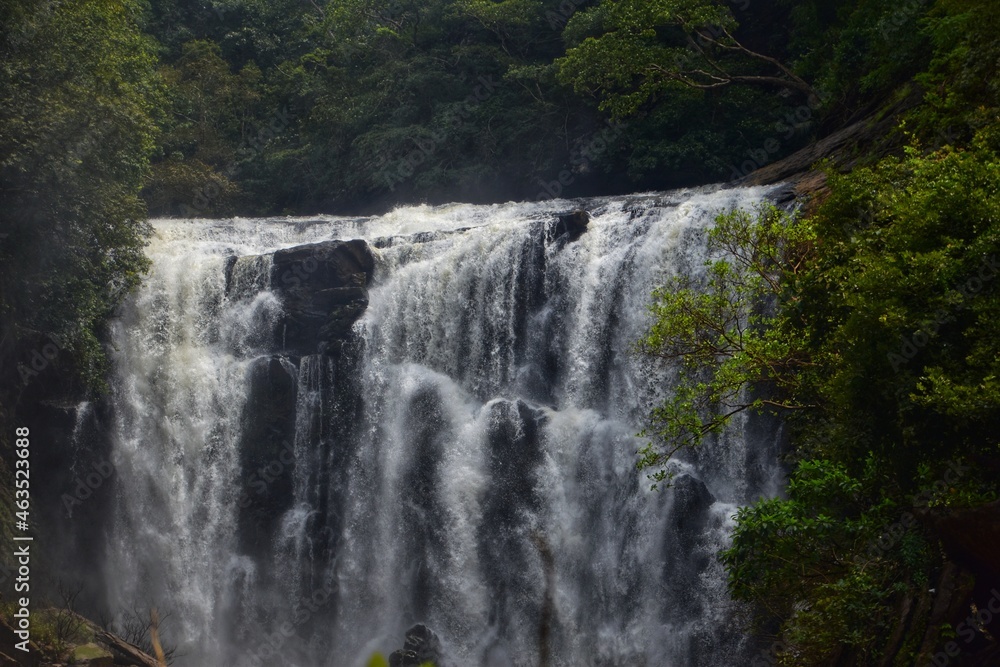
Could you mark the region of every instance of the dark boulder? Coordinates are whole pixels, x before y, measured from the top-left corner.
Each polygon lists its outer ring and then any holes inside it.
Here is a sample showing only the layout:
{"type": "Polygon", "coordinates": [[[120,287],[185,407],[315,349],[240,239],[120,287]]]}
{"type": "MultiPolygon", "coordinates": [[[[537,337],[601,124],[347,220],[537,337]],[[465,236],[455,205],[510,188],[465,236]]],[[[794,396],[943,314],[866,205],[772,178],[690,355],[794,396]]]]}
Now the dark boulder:
{"type": "Polygon", "coordinates": [[[507,630],[507,624],[514,614],[533,619],[530,623],[538,628],[543,618],[544,591],[537,590],[537,595],[526,596],[524,592],[537,589],[537,581],[532,571],[539,558],[538,547],[528,537],[533,529],[530,517],[541,511],[542,501],[537,471],[544,459],[543,444],[543,427],[547,418],[543,411],[521,400],[496,399],[483,407],[487,422],[485,463],[490,483],[482,498],[482,520],[477,531],[478,555],[483,568],[491,600],[492,613],[498,620],[498,631],[502,636],[507,630]]]}
{"type": "MultiPolygon", "coordinates": [[[[972,507],[929,510],[921,507],[915,513],[917,517],[933,527],[941,537],[944,546],[954,560],[976,572],[983,581],[1000,582],[1000,500],[972,507]]],[[[961,474],[961,469],[954,464],[951,466],[961,474]]]]}
{"type": "Polygon", "coordinates": [[[688,474],[681,474],[674,479],[670,491],[672,503],[666,522],[663,543],[661,588],[675,603],[665,620],[670,621],[702,617],[705,612],[703,597],[692,593],[692,582],[700,582],[713,560],[711,545],[706,542],[706,534],[711,518],[711,508],[716,500],[702,481],[688,474]]]}
{"type": "Polygon", "coordinates": [[[295,425],[297,389],[297,370],[291,362],[281,357],[263,357],[254,362],[248,372],[248,397],[243,416],[243,436],[240,451],[241,477],[243,485],[238,500],[238,523],[241,546],[245,552],[254,553],[264,549],[269,544],[277,522],[281,516],[293,503],[293,482],[295,425]]]}
{"type": "Polygon", "coordinates": [[[556,220],[549,225],[548,232],[550,240],[561,240],[565,243],[571,242],[577,240],[583,233],[587,231],[590,219],[590,214],[584,210],[577,210],[558,215],[556,220]]]}
{"type": "Polygon", "coordinates": [[[389,661],[390,667],[418,667],[426,663],[430,663],[438,667],[442,664],[441,644],[437,635],[424,624],[416,624],[406,631],[403,650],[394,651],[390,656],[389,661]]]}
{"type": "Polygon", "coordinates": [[[355,321],[362,315],[368,304],[367,288],[373,276],[375,261],[368,244],[364,240],[330,241],[275,251],[270,277],[271,288],[283,301],[284,316],[278,325],[277,342],[283,350],[297,354],[311,354],[325,351],[333,342],[347,338],[355,321]]]}

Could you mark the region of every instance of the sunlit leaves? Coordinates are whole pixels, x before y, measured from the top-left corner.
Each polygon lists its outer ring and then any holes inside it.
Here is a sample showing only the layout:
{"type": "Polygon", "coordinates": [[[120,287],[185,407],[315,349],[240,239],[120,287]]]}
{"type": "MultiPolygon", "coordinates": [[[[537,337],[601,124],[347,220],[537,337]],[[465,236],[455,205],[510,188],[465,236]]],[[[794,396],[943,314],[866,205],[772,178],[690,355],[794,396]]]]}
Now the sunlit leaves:
{"type": "Polygon", "coordinates": [[[641,452],[640,467],[649,470],[655,483],[667,478],[666,462],[679,450],[699,444],[706,435],[719,432],[735,414],[750,409],[802,407],[797,374],[808,362],[796,337],[780,327],[776,307],[784,301],[786,289],[794,283],[812,249],[812,232],[797,219],[768,204],[751,211],[738,210],[719,217],[709,236],[710,250],[723,258],[708,262],[703,279],[679,276],[653,292],[652,325],[637,346],[642,354],[665,363],[677,373],[666,401],[653,409],[648,433],[654,440],[641,452]],[[770,394],[759,392],[767,384],[770,394]]]}
{"type": "Polygon", "coordinates": [[[138,281],[147,263],[142,251],[147,230],[144,207],[138,196],[156,139],[153,120],[163,99],[154,72],[153,46],[139,31],[142,7],[134,1],[77,1],[57,3],[5,2],[3,12],[14,19],[3,27],[7,38],[0,45],[0,157],[0,219],[8,241],[0,246],[5,335],[17,340],[45,334],[59,335],[89,380],[99,384],[102,356],[96,333],[104,319],[138,281]]]}

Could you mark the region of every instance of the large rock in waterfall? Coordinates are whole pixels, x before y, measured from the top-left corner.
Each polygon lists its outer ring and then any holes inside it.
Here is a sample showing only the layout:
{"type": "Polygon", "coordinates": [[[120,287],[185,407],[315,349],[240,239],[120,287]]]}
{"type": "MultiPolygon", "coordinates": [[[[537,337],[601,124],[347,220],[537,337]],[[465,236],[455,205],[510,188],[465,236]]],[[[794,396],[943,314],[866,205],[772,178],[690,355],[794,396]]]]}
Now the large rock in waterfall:
{"type": "Polygon", "coordinates": [[[405,634],[404,649],[392,652],[389,661],[390,667],[417,667],[429,663],[438,667],[442,665],[441,644],[439,638],[433,631],[423,624],[415,624],[405,634]]]}
{"type": "Polygon", "coordinates": [[[242,486],[238,500],[238,520],[241,549],[246,553],[258,553],[265,550],[270,543],[277,521],[294,504],[293,485],[295,423],[297,390],[297,370],[291,362],[279,356],[257,358],[251,365],[247,374],[247,402],[243,412],[243,445],[240,449],[241,480],[242,486]]]}
{"type": "Polygon", "coordinates": [[[680,474],[673,481],[671,491],[671,507],[664,527],[661,588],[675,601],[671,609],[666,611],[664,620],[677,622],[682,619],[695,618],[706,612],[706,600],[689,592],[690,582],[700,580],[712,565],[715,547],[711,543],[711,508],[716,500],[703,481],[689,474],[680,474]]]}
{"type": "Polygon", "coordinates": [[[569,243],[578,239],[581,235],[587,231],[590,220],[590,215],[586,210],[579,209],[557,215],[556,219],[549,224],[547,230],[550,240],[565,243],[569,243]]]}
{"type": "Polygon", "coordinates": [[[329,241],[279,250],[274,253],[270,278],[271,288],[283,300],[284,314],[276,333],[279,346],[285,351],[295,354],[311,354],[324,351],[334,342],[345,338],[356,320],[362,315],[368,304],[367,286],[371,283],[375,263],[373,253],[364,240],[346,241],[329,241]]]}

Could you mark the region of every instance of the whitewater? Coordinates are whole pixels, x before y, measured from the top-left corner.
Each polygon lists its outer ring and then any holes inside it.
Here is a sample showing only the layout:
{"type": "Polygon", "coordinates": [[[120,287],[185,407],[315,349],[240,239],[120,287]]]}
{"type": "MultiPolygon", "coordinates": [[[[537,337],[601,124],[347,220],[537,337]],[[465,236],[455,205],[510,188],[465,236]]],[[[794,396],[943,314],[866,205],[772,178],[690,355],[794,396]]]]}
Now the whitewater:
{"type": "Polygon", "coordinates": [[[727,545],[737,507],[779,492],[778,428],[744,415],[700,449],[678,458],[674,487],[656,492],[635,465],[649,408],[670,394],[671,367],[654,367],[632,349],[649,324],[650,291],[676,274],[701,275],[707,255],[706,231],[719,213],[765,201],[775,188],[706,188],[574,201],[405,207],[381,216],[153,221],[150,275],[120,310],[112,326],[113,463],[119,472],[106,568],[109,601],[118,608],[155,605],[166,617],[162,632],[178,649],[175,665],[224,667],[278,664],[300,667],[351,667],[401,647],[405,630],[420,622],[439,636],[446,665],[538,665],[543,651],[551,665],[601,667],[743,665],[751,649],[716,555],[727,545]],[[280,334],[285,303],[269,278],[276,251],[313,243],[364,239],[374,261],[366,307],[342,342],[324,349],[291,350],[280,334]],[[576,209],[588,210],[591,222],[578,239],[553,233],[555,216],[576,209]],[[283,386],[280,434],[263,433],[259,414],[275,408],[260,386],[283,386]],[[248,501],[281,509],[274,520],[254,530],[248,501]],[[247,468],[250,451],[261,451],[267,466],[247,468]]]}

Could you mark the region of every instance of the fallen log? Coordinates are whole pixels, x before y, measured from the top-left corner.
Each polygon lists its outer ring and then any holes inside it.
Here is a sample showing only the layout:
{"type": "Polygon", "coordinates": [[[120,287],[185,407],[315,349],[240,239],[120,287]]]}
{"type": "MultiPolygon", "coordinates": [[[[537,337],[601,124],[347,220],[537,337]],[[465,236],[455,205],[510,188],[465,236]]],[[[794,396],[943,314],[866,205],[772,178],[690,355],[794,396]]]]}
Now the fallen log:
{"type": "Polygon", "coordinates": [[[108,646],[111,650],[120,654],[134,665],[141,667],[162,667],[161,663],[141,650],[136,646],[105,630],[97,630],[95,634],[98,640],[108,646]]]}

